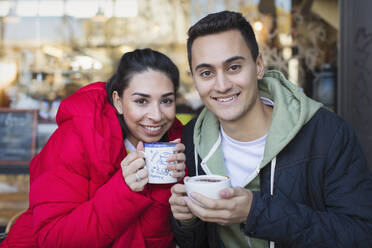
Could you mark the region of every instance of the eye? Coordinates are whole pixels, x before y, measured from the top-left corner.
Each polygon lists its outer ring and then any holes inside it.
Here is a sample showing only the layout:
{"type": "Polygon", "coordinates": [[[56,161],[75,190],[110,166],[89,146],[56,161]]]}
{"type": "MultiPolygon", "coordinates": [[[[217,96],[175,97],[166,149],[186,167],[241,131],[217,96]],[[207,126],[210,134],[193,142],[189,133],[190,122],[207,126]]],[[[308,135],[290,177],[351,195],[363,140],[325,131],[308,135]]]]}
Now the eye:
{"type": "Polygon", "coordinates": [[[166,104],[168,105],[173,104],[174,100],[170,98],[166,98],[162,99],[161,103],[166,104]]]}
{"type": "Polygon", "coordinates": [[[201,72],[200,75],[201,77],[206,78],[210,77],[212,74],[212,72],[210,71],[204,70],[206,71],[201,72]]]}
{"type": "Polygon", "coordinates": [[[143,105],[142,104],[148,103],[146,102],[148,101],[144,98],[139,98],[141,99],[137,99],[136,98],[135,103],[143,105]]]}
{"type": "Polygon", "coordinates": [[[235,65],[231,65],[228,69],[228,71],[236,71],[240,69],[241,67],[241,65],[233,64],[235,65]]]}

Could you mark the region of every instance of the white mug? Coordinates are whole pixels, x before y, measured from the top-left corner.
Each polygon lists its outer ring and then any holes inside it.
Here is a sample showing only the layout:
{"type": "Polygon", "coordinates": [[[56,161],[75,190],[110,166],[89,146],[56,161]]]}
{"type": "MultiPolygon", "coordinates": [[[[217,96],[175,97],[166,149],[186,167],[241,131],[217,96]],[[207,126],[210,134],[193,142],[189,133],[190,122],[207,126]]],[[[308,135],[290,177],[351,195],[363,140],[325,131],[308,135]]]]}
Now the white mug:
{"type": "Polygon", "coordinates": [[[177,178],[171,177],[171,172],[167,169],[167,165],[171,163],[167,161],[167,160],[170,155],[175,154],[175,147],[176,143],[164,142],[155,142],[151,143],[144,143],[145,153],[145,157],[146,165],[148,172],[149,183],[156,184],[161,184],[174,183],[178,181],[177,178]]]}
{"type": "Polygon", "coordinates": [[[195,176],[187,178],[184,180],[185,188],[186,186],[187,195],[192,198],[191,195],[192,192],[196,192],[205,196],[212,199],[220,199],[220,197],[219,192],[224,189],[230,187],[231,187],[231,180],[229,177],[220,175],[201,175],[199,176],[195,176]]]}

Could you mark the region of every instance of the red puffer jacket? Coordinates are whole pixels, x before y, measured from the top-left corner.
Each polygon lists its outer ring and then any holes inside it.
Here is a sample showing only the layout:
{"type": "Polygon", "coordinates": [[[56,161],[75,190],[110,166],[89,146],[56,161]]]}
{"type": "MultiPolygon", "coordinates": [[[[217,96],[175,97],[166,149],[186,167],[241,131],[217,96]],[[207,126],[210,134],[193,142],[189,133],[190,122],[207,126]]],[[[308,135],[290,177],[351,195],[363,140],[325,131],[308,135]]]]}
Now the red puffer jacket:
{"type": "MultiPolygon", "coordinates": [[[[115,110],[108,101],[104,83],[98,82],[82,88],[62,102],[57,115],[57,121],[58,127],[42,150],[32,161],[30,165],[30,209],[20,217],[12,227],[7,239],[1,243],[1,247],[145,247],[175,247],[169,219],[170,211],[168,200],[170,196],[170,185],[148,185],[142,192],[134,192],[125,184],[121,170],[120,163],[126,155],[121,129],[115,110]]],[[[182,125],[177,119],[168,133],[170,141],[181,137],[182,125]]]]}

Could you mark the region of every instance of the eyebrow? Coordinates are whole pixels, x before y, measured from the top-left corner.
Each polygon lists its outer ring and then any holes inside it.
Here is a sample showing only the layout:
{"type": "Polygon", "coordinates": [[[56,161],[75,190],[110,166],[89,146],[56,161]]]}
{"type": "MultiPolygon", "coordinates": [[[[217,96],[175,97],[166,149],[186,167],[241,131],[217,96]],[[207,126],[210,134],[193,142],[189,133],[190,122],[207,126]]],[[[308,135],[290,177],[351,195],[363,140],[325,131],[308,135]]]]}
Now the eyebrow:
{"type": "Polygon", "coordinates": [[[244,60],[246,59],[242,56],[235,56],[230,58],[226,60],[225,60],[223,64],[225,64],[225,65],[237,60],[244,60]]]}
{"type": "Polygon", "coordinates": [[[161,96],[163,97],[167,97],[172,95],[176,95],[172,92],[168,92],[170,93],[166,93],[161,96]]]}
{"type": "MultiPolygon", "coordinates": [[[[131,95],[134,96],[140,96],[148,98],[152,97],[148,94],[146,94],[138,92],[135,92],[131,95]]],[[[164,94],[163,93],[162,97],[167,97],[172,95],[176,95],[172,92],[169,92],[164,94]]]]}
{"type": "Polygon", "coordinates": [[[213,67],[211,65],[206,63],[202,63],[202,64],[197,65],[194,70],[195,71],[196,71],[200,68],[209,67],[213,67]]]}
{"type": "MultiPolygon", "coordinates": [[[[225,65],[237,60],[244,60],[246,59],[242,56],[234,56],[230,58],[229,58],[222,63],[225,65]]],[[[207,67],[212,67],[212,65],[211,64],[203,63],[198,65],[197,65],[194,70],[196,71],[200,68],[207,67]]]]}

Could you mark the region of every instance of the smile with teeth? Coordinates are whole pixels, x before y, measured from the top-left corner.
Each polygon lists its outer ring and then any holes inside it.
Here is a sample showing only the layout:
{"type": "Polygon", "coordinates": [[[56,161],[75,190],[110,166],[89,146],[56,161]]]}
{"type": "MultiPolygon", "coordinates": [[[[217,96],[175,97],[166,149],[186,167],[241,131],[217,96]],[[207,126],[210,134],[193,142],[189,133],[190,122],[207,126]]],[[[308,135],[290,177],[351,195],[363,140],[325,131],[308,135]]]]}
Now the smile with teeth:
{"type": "Polygon", "coordinates": [[[218,97],[220,98],[214,97],[216,98],[213,98],[219,102],[228,102],[234,100],[236,98],[237,98],[238,95],[239,94],[228,97],[218,97]]]}
{"type": "Polygon", "coordinates": [[[156,131],[160,130],[162,127],[163,126],[143,126],[144,128],[148,130],[153,132],[156,131]]]}

